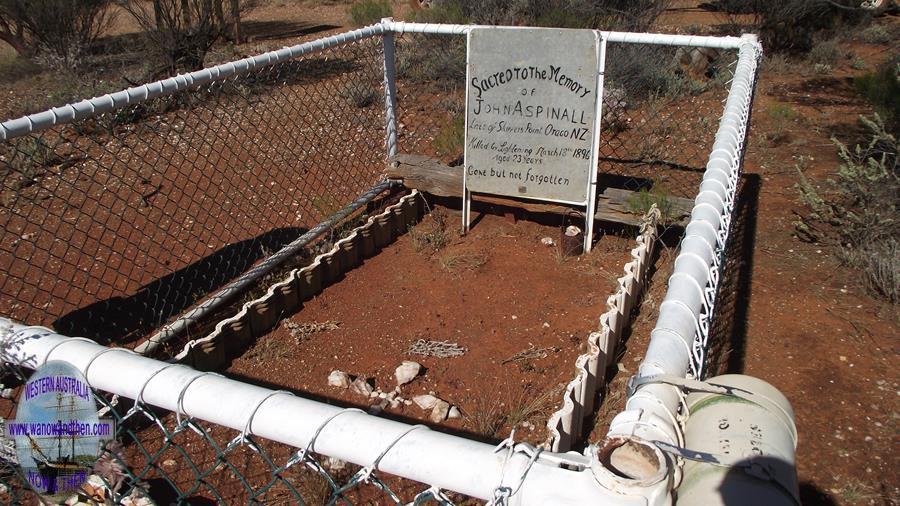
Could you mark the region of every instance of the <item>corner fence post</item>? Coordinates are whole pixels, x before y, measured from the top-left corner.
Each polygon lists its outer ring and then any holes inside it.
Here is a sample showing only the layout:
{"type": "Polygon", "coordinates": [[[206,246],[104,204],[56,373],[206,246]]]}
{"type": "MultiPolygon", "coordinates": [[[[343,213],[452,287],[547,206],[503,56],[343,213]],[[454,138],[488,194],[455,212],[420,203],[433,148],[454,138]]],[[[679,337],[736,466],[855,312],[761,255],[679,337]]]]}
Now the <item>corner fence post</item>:
{"type": "MultiPolygon", "coordinates": [[[[395,79],[396,75],[394,33],[387,29],[383,34],[384,72],[384,89],[385,111],[386,133],[386,152],[387,158],[391,158],[397,154],[396,96],[396,84],[395,79]]],[[[387,25],[393,22],[393,18],[383,18],[380,22],[387,25]]]]}

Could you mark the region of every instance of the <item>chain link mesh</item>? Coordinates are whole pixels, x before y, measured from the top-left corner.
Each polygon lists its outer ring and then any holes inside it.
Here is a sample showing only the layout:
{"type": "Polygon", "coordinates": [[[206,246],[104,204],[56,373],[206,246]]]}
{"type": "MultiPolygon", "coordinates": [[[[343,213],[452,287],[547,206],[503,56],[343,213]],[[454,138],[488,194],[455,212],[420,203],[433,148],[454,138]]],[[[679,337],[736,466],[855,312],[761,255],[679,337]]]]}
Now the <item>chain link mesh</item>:
{"type": "MultiPolygon", "coordinates": [[[[609,186],[633,191],[653,190],[660,195],[691,199],[695,196],[708,158],[736,60],[736,51],[637,44],[610,43],[607,47],[603,119],[600,141],[599,192],[609,186]]],[[[398,106],[398,148],[401,153],[426,154],[451,164],[461,163],[463,151],[466,57],[465,38],[425,34],[404,34],[396,39],[398,106]]]]}
{"type": "MultiPolygon", "coordinates": [[[[373,469],[363,467],[278,443],[161,410],[126,399],[94,391],[101,415],[116,420],[116,442],[106,445],[94,466],[88,487],[82,487],[80,495],[109,503],[136,505],[147,497],[157,504],[322,504],[448,504],[465,501],[466,497],[393,476],[373,469]]],[[[0,502],[7,504],[40,504],[41,498],[28,486],[21,469],[15,465],[15,451],[4,451],[0,464],[0,502]]],[[[15,401],[1,400],[3,419],[13,418],[15,401]]]]}
{"type": "Polygon", "coordinates": [[[0,144],[0,222],[4,231],[0,246],[0,269],[7,274],[0,281],[0,313],[21,321],[54,326],[58,331],[123,344],[143,337],[334,212],[380,179],[384,160],[383,55],[381,38],[371,38],[121,109],[0,144]]]}

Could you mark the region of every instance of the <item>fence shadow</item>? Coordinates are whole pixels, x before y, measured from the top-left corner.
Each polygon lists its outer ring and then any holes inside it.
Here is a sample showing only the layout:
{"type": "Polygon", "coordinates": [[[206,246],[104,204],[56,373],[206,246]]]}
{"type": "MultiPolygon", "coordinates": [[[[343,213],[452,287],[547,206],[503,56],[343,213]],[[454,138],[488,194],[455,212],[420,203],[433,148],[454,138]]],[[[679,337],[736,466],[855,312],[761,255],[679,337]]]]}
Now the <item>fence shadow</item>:
{"type": "Polygon", "coordinates": [[[130,296],[115,296],[72,311],[53,322],[53,328],[61,334],[83,336],[94,340],[101,344],[126,344],[145,336],[175,316],[179,315],[207,294],[240,275],[260,260],[275,252],[307,231],[303,228],[289,227],[274,229],[254,238],[230,244],[195,262],[143,286],[130,296]]]}
{"type": "Polygon", "coordinates": [[[291,37],[296,37],[318,33],[338,28],[341,28],[337,25],[321,24],[310,24],[280,20],[249,20],[241,22],[241,29],[247,41],[254,41],[280,39],[291,37]]]}
{"type": "Polygon", "coordinates": [[[714,319],[709,332],[708,376],[727,373],[739,373],[743,372],[746,346],[748,309],[750,305],[758,208],[761,180],[759,174],[744,174],[740,179],[729,242],[727,246],[724,275],[721,280],[716,305],[714,319]]]}

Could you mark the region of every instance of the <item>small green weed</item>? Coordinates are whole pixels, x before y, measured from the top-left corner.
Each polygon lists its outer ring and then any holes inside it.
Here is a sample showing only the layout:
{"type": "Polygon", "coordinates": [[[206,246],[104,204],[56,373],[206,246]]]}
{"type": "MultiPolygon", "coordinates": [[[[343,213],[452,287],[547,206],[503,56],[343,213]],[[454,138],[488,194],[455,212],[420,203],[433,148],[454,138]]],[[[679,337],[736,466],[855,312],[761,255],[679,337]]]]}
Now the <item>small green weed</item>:
{"type": "Polygon", "coordinates": [[[666,222],[672,217],[674,204],[670,192],[661,185],[655,184],[649,189],[645,188],[631,195],[628,201],[628,210],[633,213],[643,215],[647,213],[651,208],[655,204],[660,211],[662,221],[666,222]]]}
{"type": "Polygon", "coordinates": [[[442,249],[450,243],[451,239],[451,233],[447,213],[441,208],[436,208],[423,220],[417,225],[410,228],[409,235],[414,251],[421,253],[434,253],[442,249]]]}
{"type": "Polygon", "coordinates": [[[444,124],[435,136],[432,142],[432,146],[437,154],[444,158],[457,158],[462,155],[464,142],[465,130],[464,115],[458,115],[453,117],[450,121],[444,124]]]}
{"type": "Polygon", "coordinates": [[[383,18],[392,16],[393,12],[392,8],[388,0],[358,0],[351,5],[349,9],[349,16],[353,25],[358,26],[365,26],[377,23],[383,18]]]}
{"type": "Polygon", "coordinates": [[[766,106],[766,114],[770,122],[771,130],[766,134],[766,138],[775,146],[783,144],[789,140],[789,127],[797,118],[797,113],[790,105],[778,102],[773,102],[766,106]]]}

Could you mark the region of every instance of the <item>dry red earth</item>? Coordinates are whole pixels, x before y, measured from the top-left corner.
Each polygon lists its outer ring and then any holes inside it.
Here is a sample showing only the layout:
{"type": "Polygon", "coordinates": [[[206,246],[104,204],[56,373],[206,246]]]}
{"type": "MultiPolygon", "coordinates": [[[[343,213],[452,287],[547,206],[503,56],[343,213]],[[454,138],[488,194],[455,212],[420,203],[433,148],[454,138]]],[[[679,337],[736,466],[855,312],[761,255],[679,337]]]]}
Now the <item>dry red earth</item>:
{"type": "MultiPolygon", "coordinates": [[[[458,237],[459,213],[454,213],[445,220],[451,243],[438,250],[416,248],[416,237],[435,226],[431,216],[397,241],[329,287],[232,363],[227,374],[255,382],[264,382],[365,408],[375,403],[348,390],[327,386],[328,373],[336,369],[371,380],[375,387],[389,393],[396,385],[394,370],[404,359],[420,362],[426,371],[402,389],[404,398],[431,392],[461,409],[465,417],[448,421],[447,426],[491,439],[507,435],[512,423],[530,422],[537,427],[523,436],[532,442],[544,442],[546,417],[559,405],[562,388],[573,376],[575,358],[584,351],[587,334],[597,328],[599,317],[634,244],[634,238],[604,235],[590,254],[575,258],[562,257],[557,247],[542,245],[541,237],[559,238],[560,229],[522,220],[514,225],[504,218],[486,214],[466,236],[458,237]],[[411,345],[419,339],[453,342],[468,350],[460,357],[441,358],[407,353],[411,345]],[[337,323],[338,329],[320,331],[298,340],[290,331],[290,324],[337,323]]],[[[389,415],[428,420],[428,413],[413,405],[386,410],[389,415]]]]}

